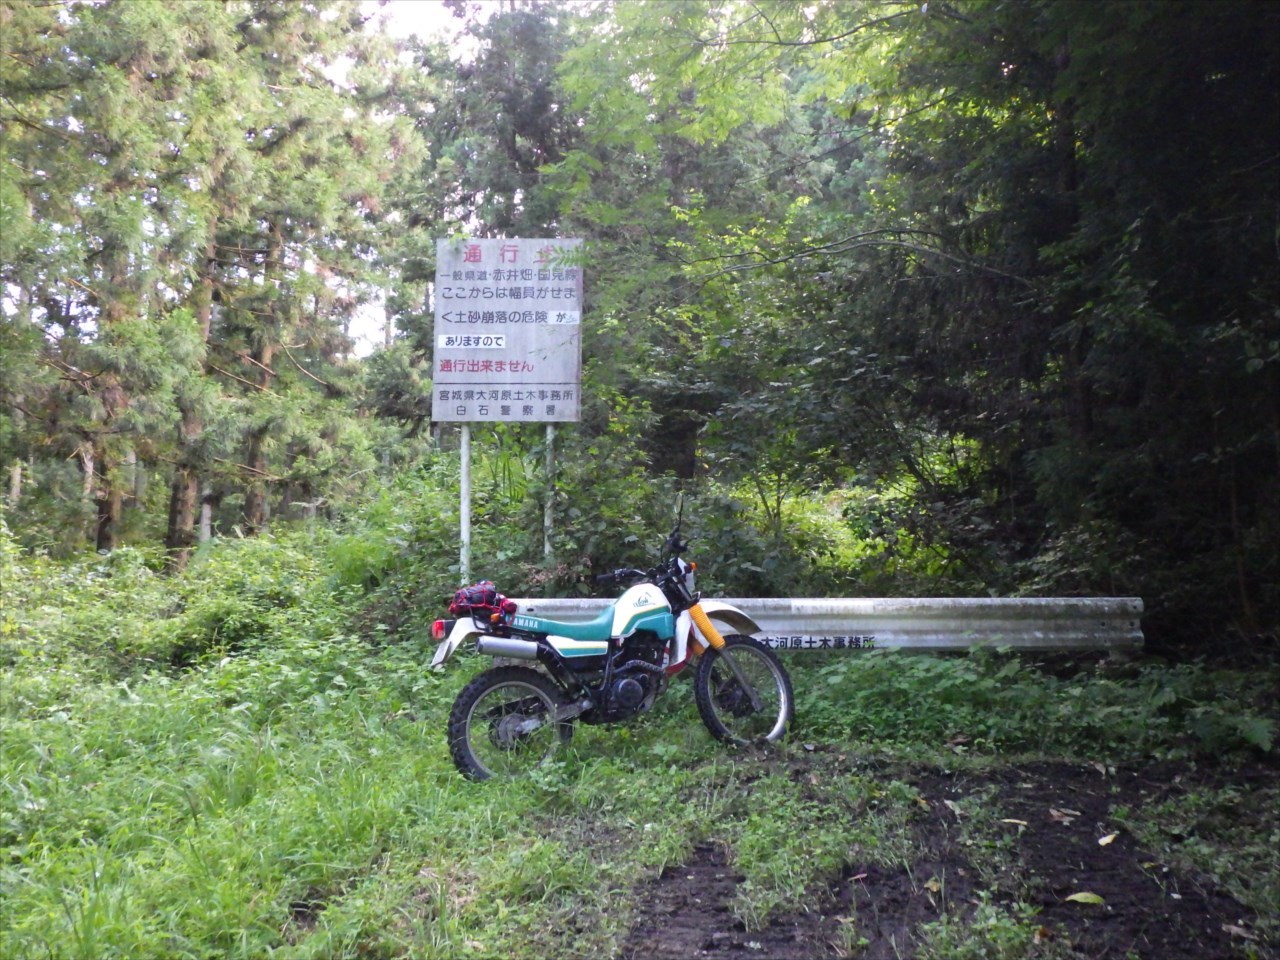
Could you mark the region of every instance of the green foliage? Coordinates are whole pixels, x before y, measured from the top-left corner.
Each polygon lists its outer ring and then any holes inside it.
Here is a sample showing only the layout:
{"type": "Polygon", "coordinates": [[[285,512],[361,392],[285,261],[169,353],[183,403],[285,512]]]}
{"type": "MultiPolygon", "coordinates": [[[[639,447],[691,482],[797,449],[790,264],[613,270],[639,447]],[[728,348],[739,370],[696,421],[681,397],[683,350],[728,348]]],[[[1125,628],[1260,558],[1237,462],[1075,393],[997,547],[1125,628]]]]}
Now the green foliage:
{"type": "Polygon", "coordinates": [[[442,602],[457,588],[459,579],[457,469],[448,458],[441,457],[414,473],[402,473],[370,499],[365,510],[332,540],[328,548],[328,566],[337,583],[370,591],[360,621],[362,632],[375,639],[428,634],[431,622],[443,614],[442,602]]]}
{"type": "Polygon", "coordinates": [[[1280,839],[1280,797],[1274,787],[1256,789],[1231,786],[1201,788],[1183,797],[1157,803],[1145,810],[1117,809],[1117,819],[1164,862],[1176,868],[1193,870],[1220,886],[1241,902],[1258,910],[1263,932],[1272,937],[1280,930],[1280,917],[1275,916],[1274,905],[1280,897],[1280,869],[1273,854],[1280,839]]]}
{"type": "Polygon", "coordinates": [[[897,867],[910,863],[914,853],[906,833],[915,808],[916,791],[901,782],[880,783],[869,777],[854,775],[819,783],[812,777],[801,780],[771,778],[752,791],[749,808],[734,832],[735,865],[744,875],[734,910],[750,930],[763,928],[771,915],[794,910],[798,904],[812,901],[853,860],[897,867]]]}
{"type": "MultiPolygon", "coordinates": [[[[1276,630],[1280,571],[1275,435],[1280,359],[1275,256],[1278,18],[1260,3],[681,3],[514,7],[471,27],[475,58],[412,44],[408,63],[351,3],[0,4],[6,161],[0,169],[0,457],[7,475],[0,607],[0,954],[20,956],[598,956],[616,954],[634,884],[707,842],[723,844],[745,877],[735,909],[753,928],[827,885],[849,861],[906,866],[920,799],[907,784],[848,769],[847,754],[979,766],[1002,754],[1211,765],[1225,782],[1117,815],[1159,857],[1228,888],[1275,937],[1275,790],[1236,786],[1223,766],[1275,755],[1277,672],[1260,644],[1222,663],[1107,665],[1061,674],[997,651],[936,658],[879,652],[796,665],[799,742],[768,756],[725,755],[706,735],[678,686],[655,714],[622,729],[582,730],[564,760],[517,785],[463,785],[450,766],[439,732],[465,670],[427,674],[425,632],[458,582],[458,464],[447,432],[428,440],[432,238],[447,232],[583,235],[591,251],[582,424],[558,431],[555,485],[542,476],[543,432],[520,425],[476,431],[473,569],[515,595],[585,593],[587,573],[650,562],[682,489],[705,589],[731,595],[1141,594],[1151,639],[1186,639],[1199,654],[1276,630]],[[379,289],[404,340],[361,366],[349,358],[345,328],[379,289]],[[219,533],[277,527],[273,537],[193,543],[202,490],[219,533]],[[805,745],[841,758],[825,781],[792,776],[805,745]],[[557,517],[552,559],[543,557],[542,514],[549,500],[557,517]],[[290,534],[288,517],[328,520],[290,534]]],[[[1055,956],[1015,893],[919,929],[921,956],[1055,956]]],[[[1007,852],[968,812],[976,874],[999,881],[1007,852]]]]}
{"type": "Polygon", "coordinates": [[[1042,926],[1036,918],[1036,911],[1028,905],[1019,904],[1013,910],[984,896],[971,918],[963,920],[944,919],[920,925],[922,942],[918,956],[925,960],[1028,960],[1057,957],[1070,958],[1077,956],[1068,945],[1048,942],[1040,934],[1042,926]]]}
{"type": "Polygon", "coordinates": [[[343,582],[385,592],[399,558],[420,551],[428,591],[449,580],[445,500],[433,516],[368,521],[340,515],[429,457],[432,240],[446,234],[583,236],[590,253],[582,424],[562,430],[555,491],[540,476],[542,438],[532,428],[495,428],[480,440],[477,555],[518,592],[577,592],[587,568],[634,561],[662,531],[672,481],[704,501],[705,540],[724,590],[747,594],[1139,594],[1147,600],[1149,636],[1198,645],[1225,622],[1244,637],[1274,633],[1280,601],[1274,430],[1280,351],[1274,257],[1277,17],[1251,2],[881,5],[852,0],[753,5],[731,0],[573,8],[545,2],[461,22],[471,54],[416,40],[397,46],[347,0],[298,5],[107,2],[60,7],[3,2],[6,165],[0,173],[4,300],[0,324],[0,459],[8,472],[8,515],[22,543],[63,554],[164,540],[175,569],[191,557],[202,505],[216,532],[253,534],[284,520],[349,522],[334,556],[343,582]],[[351,357],[347,330],[378,303],[402,339],[362,364],[351,357]],[[549,564],[540,549],[540,515],[549,500],[562,520],[549,564]]]}
{"type": "MultiPolygon", "coordinates": [[[[6,340],[19,351],[4,380],[3,460],[25,455],[34,475],[38,458],[79,460],[87,518],[58,532],[73,540],[87,530],[105,551],[143,533],[127,520],[126,462],[173,480],[168,519],[146,524],[145,536],[164,526],[175,566],[189,558],[202,480],[214,499],[241,506],[248,529],[260,529],[268,519],[267,492],[279,498],[278,514],[297,515],[344,499],[347,479],[370,467],[366,439],[354,425],[345,327],[358,306],[371,297],[371,254],[381,197],[394,173],[414,156],[406,123],[374,105],[361,81],[393,52],[383,38],[364,32],[355,3],[326,0],[307,10],[254,2],[237,11],[204,2],[173,6],[109,2],[55,10],[4,4],[7,159],[2,191],[16,256],[4,258],[6,340]],[[341,84],[324,74],[325,64],[345,63],[341,84]]],[[[47,504],[36,504],[33,526],[48,519],[47,504]]],[[[17,484],[9,495],[20,504],[26,492],[17,484]]]]}
{"type": "Polygon", "coordinates": [[[633,197],[662,193],[672,216],[665,223],[643,204],[600,224],[609,239],[659,231],[683,275],[661,307],[634,297],[630,316],[679,373],[646,370],[631,391],[658,385],[654,408],[667,422],[705,425],[697,458],[728,482],[747,477],[776,536],[786,496],[856,472],[881,493],[906,491],[893,526],[910,533],[916,557],[899,572],[893,548],[870,573],[895,593],[936,583],[942,592],[1050,590],[1139,594],[1158,601],[1155,631],[1191,638],[1228,619],[1250,634],[1275,630],[1274,378],[1266,379],[1277,333],[1268,198],[1274,195],[1276,19],[1254,4],[1100,4],[1096,10],[1048,2],[891,10],[855,3],[749,8],[732,2],[627,8],[565,55],[564,83],[585,115],[586,142],[555,169],[573,180],[571,209],[586,209],[627,177],[633,197]],[[611,152],[619,141],[633,148],[667,179],[644,179],[611,152]],[[1164,50],[1195,47],[1191,61],[1173,65],[1164,50]],[[743,205],[741,184],[758,194],[743,205]],[[779,97],[791,123],[779,123],[779,97]]]}
{"type": "MultiPolygon", "coordinates": [[[[882,654],[791,665],[800,701],[794,740],[765,754],[729,754],[707,734],[679,680],[654,713],[621,728],[581,728],[559,762],[522,782],[470,784],[454,771],[441,736],[449,704],[473,670],[467,659],[436,675],[424,669],[432,647],[418,639],[372,647],[349,629],[359,598],[333,576],[328,557],[343,544],[302,537],[212,542],[179,577],[156,574],[159,557],[127,549],[89,560],[61,561],[25,553],[0,530],[0,572],[6,589],[0,619],[0,740],[1,952],[23,956],[76,951],[97,956],[454,956],[465,954],[599,956],[615,953],[630,921],[635,885],[705,843],[723,844],[743,878],[733,909],[752,930],[822,893],[851,862],[901,870],[921,858],[912,830],[927,809],[915,786],[880,771],[887,758],[945,758],[948,767],[986,763],[995,748],[1114,764],[1123,758],[1201,756],[1232,760],[1267,747],[1255,734],[1275,723],[1274,674],[1152,664],[1055,678],[1029,662],[989,653],[954,659],[882,654]],[[1221,718],[1227,739],[1200,741],[1200,722],[1221,718]],[[180,640],[188,643],[177,669],[170,662],[180,640]]],[[[1146,844],[1225,884],[1261,912],[1274,897],[1274,796],[1227,784],[1117,817],[1146,844]]],[[[930,956],[1018,955],[1034,928],[1018,902],[983,901],[976,912],[918,930],[930,956]]],[[[977,874],[1001,883],[1001,849],[984,840],[984,823],[1000,814],[974,794],[961,821],[977,874]]],[[[424,517],[404,534],[426,529],[431,487],[426,473],[416,486],[386,492],[390,502],[420,494],[424,517]]],[[[363,532],[390,528],[397,511],[377,500],[363,532]]]]}
{"type": "Polygon", "coordinates": [[[274,647],[297,635],[293,623],[302,615],[315,616],[311,585],[320,578],[318,552],[313,541],[301,536],[292,541],[258,540],[225,541],[209,547],[186,575],[176,581],[161,575],[162,556],[124,547],[109,554],[60,564],[41,557],[9,564],[5,578],[6,627],[0,641],[0,659],[8,666],[44,664],[73,675],[126,678],[151,670],[188,666],[248,650],[274,647]]]}
{"type": "Polygon", "coordinates": [[[894,651],[873,651],[837,660],[818,668],[809,686],[798,685],[799,713],[818,729],[840,732],[859,741],[930,743],[934,749],[984,753],[1056,751],[1123,758],[1154,754],[1172,757],[1248,755],[1272,751],[1277,721],[1267,706],[1267,693],[1277,680],[1273,668],[1253,675],[1232,671],[1212,672],[1201,666],[1143,667],[1131,674],[1103,669],[1062,679],[1043,674],[1019,657],[979,648],[964,657],[933,657],[894,651]]]}

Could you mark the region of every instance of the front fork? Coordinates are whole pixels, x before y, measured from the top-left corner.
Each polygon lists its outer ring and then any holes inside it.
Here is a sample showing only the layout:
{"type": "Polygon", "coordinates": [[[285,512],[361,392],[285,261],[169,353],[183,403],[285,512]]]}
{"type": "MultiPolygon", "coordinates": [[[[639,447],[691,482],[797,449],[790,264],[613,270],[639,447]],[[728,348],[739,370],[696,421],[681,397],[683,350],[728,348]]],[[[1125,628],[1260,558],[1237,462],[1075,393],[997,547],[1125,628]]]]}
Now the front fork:
{"type": "Polygon", "coordinates": [[[725,641],[699,603],[695,602],[689,609],[690,616],[698,631],[706,641],[728,665],[736,681],[749,698],[753,710],[760,711],[762,706],[758,693],[726,648],[725,641]]]}

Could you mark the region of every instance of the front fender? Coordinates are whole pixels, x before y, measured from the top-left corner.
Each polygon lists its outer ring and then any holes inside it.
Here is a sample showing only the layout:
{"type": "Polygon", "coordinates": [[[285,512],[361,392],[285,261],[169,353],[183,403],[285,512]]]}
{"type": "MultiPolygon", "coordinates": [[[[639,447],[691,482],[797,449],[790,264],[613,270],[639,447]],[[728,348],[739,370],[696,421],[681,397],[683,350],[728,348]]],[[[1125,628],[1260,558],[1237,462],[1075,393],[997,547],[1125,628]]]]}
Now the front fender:
{"type": "MultiPolygon", "coordinates": [[[[753,619],[737,607],[722,601],[703,599],[699,601],[703,610],[722,633],[752,635],[760,632],[761,628],[753,619]]],[[[682,669],[691,654],[689,648],[690,642],[696,640],[700,650],[707,646],[705,638],[700,637],[688,611],[683,611],[677,619],[676,634],[669,672],[682,669]]]]}
{"type": "Polygon", "coordinates": [[[740,609],[727,602],[703,598],[700,602],[702,608],[709,618],[714,621],[718,621],[727,625],[731,628],[728,632],[736,634],[753,635],[761,631],[760,626],[748,615],[740,609]]]}
{"type": "Polygon", "coordinates": [[[444,665],[464,642],[483,635],[483,631],[477,629],[470,617],[462,617],[457,620],[448,637],[439,643],[429,668],[436,670],[442,669],[444,665]]]}

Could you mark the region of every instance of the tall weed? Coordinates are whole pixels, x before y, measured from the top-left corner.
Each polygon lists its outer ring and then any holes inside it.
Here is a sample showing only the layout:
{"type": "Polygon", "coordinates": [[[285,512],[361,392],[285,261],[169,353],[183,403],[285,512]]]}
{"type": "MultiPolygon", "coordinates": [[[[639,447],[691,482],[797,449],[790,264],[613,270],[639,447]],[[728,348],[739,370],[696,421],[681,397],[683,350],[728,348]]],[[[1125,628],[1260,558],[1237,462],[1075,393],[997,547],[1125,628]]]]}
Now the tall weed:
{"type": "Polygon", "coordinates": [[[807,730],[869,742],[923,744],[965,752],[1061,752],[1122,758],[1158,755],[1169,758],[1273,750],[1276,724],[1271,694],[1280,675],[1275,668],[1253,672],[1215,671],[1199,664],[1139,666],[1129,670],[1104,666],[1062,679],[1038,668],[1033,659],[979,647],[966,656],[931,656],[892,650],[866,651],[809,668],[797,672],[798,714],[807,730]]]}
{"type": "MultiPolygon", "coordinates": [[[[6,601],[0,626],[0,956],[235,957],[610,955],[632,919],[629,890],[706,841],[725,843],[745,878],[733,907],[753,926],[814,896],[850,861],[898,864],[912,859],[911,819],[923,810],[909,785],[880,779],[850,755],[885,751],[912,758],[1015,751],[1116,758],[1262,752],[1275,732],[1274,670],[1240,674],[1195,665],[1106,668],[1058,678],[1025,659],[990,651],[952,658],[878,652],[791,663],[799,704],[792,742],[762,754],[729,752],[706,733],[680,679],[654,713],[620,728],[579,728],[563,759],[520,782],[469,784],[456,774],[443,739],[448,708],[461,686],[487,661],[463,659],[441,674],[426,670],[432,644],[411,634],[398,644],[369,645],[349,621],[366,585],[333,574],[335,541],[306,535],[210,544],[182,577],[162,578],[144,553],[58,562],[8,549],[0,535],[6,601]],[[794,776],[807,747],[831,747],[830,777],[794,776]]],[[[1194,827],[1200,864],[1239,844],[1222,825],[1237,799],[1224,791],[1196,809],[1173,805],[1152,812],[1153,843],[1194,827]]],[[[928,942],[939,957],[963,940],[1016,954],[1028,929],[1021,916],[994,911],[981,931],[939,927],[928,942]]],[[[425,514],[444,497],[423,489],[406,546],[373,593],[401,581],[402,568],[430,578],[436,561],[413,547],[446,524],[425,514]]],[[[1258,841],[1229,861],[1259,874],[1270,848],[1258,841]]],[[[1246,893],[1260,902],[1275,891],[1265,876],[1246,893]]],[[[379,521],[389,531],[401,512],[388,506],[379,521]]]]}

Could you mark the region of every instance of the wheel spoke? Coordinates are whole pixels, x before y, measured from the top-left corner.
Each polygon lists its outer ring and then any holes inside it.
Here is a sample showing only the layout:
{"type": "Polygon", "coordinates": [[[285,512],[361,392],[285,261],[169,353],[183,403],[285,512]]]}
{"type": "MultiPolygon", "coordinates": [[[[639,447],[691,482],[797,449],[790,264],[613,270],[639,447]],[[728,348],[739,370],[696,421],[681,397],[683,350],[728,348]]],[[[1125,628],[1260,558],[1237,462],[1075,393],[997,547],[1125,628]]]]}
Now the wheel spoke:
{"type": "Polygon", "coordinates": [[[525,667],[496,668],[479,676],[459,696],[450,718],[450,747],[455,763],[464,774],[472,779],[517,776],[544,762],[571,733],[571,724],[558,719],[562,699],[549,679],[525,667]]]}
{"type": "Polygon", "coordinates": [[[468,725],[468,744],[475,759],[492,775],[509,775],[520,772],[541,762],[555,749],[557,739],[553,720],[555,706],[543,695],[530,695],[529,687],[516,683],[508,683],[491,689],[478,700],[472,712],[472,721],[468,725]]]}
{"type": "Polygon", "coordinates": [[[793,712],[793,701],[790,682],[785,670],[773,654],[752,638],[736,637],[727,642],[723,651],[705,653],[706,660],[700,665],[697,689],[699,710],[709,730],[719,739],[742,744],[774,740],[782,736],[793,712]]]}

